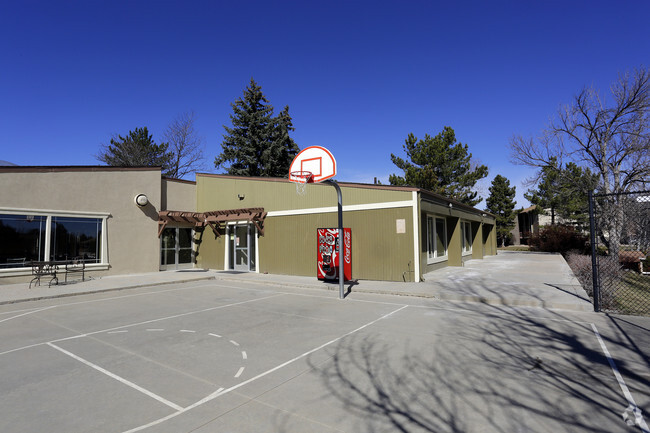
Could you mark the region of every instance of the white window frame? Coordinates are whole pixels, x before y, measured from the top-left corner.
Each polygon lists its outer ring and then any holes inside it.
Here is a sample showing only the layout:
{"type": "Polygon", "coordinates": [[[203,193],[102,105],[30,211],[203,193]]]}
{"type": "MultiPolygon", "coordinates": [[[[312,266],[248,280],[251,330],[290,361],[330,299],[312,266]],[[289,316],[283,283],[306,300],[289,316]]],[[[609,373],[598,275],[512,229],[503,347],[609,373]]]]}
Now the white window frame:
{"type": "Polygon", "coordinates": [[[461,221],[461,228],[462,250],[462,254],[463,256],[472,254],[472,230],[470,221],[461,221]]]}
{"type": "Polygon", "coordinates": [[[426,216],[426,228],[427,250],[427,265],[444,261],[448,259],[447,230],[447,223],[445,218],[434,215],[428,214],[426,216]],[[437,246],[437,234],[436,225],[438,220],[442,221],[444,229],[443,233],[444,255],[438,255],[437,246]]]}
{"type": "MultiPolygon", "coordinates": [[[[109,265],[108,256],[107,219],[111,216],[110,213],[101,213],[87,212],[33,209],[3,208],[0,207],[0,214],[46,216],[44,255],[45,258],[50,257],[51,249],[51,226],[53,217],[93,218],[102,220],[101,239],[101,253],[100,263],[96,263],[86,264],[86,268],[99,270],[108,269],[109,265]]],[[[21,268],[10,268],[0,269],[0,276],[10,276],[31,275],[31,268],[19,267],[21,268]]]]}

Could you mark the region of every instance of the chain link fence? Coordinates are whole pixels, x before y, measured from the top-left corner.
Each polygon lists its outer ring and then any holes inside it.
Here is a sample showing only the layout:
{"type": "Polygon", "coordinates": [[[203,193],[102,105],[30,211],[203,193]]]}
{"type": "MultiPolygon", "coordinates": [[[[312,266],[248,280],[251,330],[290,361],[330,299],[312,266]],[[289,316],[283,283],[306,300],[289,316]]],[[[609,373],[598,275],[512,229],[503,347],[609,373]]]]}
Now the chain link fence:
{"type": "Polygon", "coordinates": [[[650,316],[650,191],[620,194],[590,194],[590,223],[592,247],[592,279],[594,310],[621,314],[650,316]]]}

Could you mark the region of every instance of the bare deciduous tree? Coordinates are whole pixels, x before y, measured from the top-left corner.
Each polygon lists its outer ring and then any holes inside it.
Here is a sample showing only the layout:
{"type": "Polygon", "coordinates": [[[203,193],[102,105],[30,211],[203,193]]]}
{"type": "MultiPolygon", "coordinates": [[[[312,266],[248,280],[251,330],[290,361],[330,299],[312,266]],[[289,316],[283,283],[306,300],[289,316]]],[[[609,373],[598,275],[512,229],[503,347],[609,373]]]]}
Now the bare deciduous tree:
{"type": "Polygon", "coordinates": [[[164,134],[164,139],[169,145],[169,149],[173,154],[172,160],[170,166],[169,176],[175,178],[182,178],[187,175],[201,170],[205,168],[204,150],[205,146],[202,138],[197,133],[194,127],[195,113],[191,111],[182,114],[175,118],[169,125],[164,134]]]}
{"type": "MultiPolygon", "coordinates": [[[[611,98],[606,99],[594,88],[586,87],[574,97],[572,103],[561,108],[555,118],[537,140],[515,136],[510,140],[511,158],[514,163],[540,168],[549,167],[554,156],[561,163],[563,159],[570,160],[581,166],[589,168],[599,176],[599,193],[616,194],[642,189],[650,183],[650,70],[642,68],[619,76],[619,80],[611,86],[611,98]]],[[[618,252],[618,221],[622,209],[614,198],[607,203],[612,226],[607,236],[611,252],[618,252]]]]}

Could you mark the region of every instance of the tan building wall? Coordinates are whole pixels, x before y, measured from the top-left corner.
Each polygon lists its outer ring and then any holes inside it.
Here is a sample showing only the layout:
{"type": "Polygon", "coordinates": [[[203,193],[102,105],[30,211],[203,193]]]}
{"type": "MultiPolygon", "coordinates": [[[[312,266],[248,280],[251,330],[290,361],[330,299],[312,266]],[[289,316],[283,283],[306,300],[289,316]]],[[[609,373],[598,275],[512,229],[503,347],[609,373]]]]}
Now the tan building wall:
{"type": "MultiPolygon", "coordinates": [[[[104,250],[103,264],[93,264],[88,267],[89,273],[95,275],[121,274],[140,272],[154,272],[158,270],[159,254],[159,242],[157,236],[158,212],[161,208],[161,172],[159,168],[70,167],[0,167],[0,213],[11,211],[62,216],[92,215],[105,217],[106,244],[104,250]],[[146,194],[150,204],[140,209],[133,200],[137,194],[146,194]]],[[[31,268],[16,272],[0,271],[4,283],[30,280],[31,268]],[[22,272],[23,277],[9,277],[22,272]]]]}
{"type": "Polygon", "coordinates": [[[196,182],[174,179],[169,179],[163,178],[161,184],[161,210],[195,211],[197,207],[197,201],[196,182]]]}

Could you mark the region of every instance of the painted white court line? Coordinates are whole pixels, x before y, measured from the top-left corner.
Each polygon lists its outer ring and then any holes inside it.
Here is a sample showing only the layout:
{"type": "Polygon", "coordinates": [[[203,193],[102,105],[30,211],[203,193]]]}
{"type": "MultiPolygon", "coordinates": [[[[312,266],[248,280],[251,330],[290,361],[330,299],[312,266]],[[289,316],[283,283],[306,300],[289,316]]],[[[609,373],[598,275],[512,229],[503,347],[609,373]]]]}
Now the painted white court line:
{"type": "Polygon", "coordinates": [[[623,413],[623,419],[627,422],[629,421],[640,427],[643,433],[650,433],[648,426],[644,418],[641,410],[637,405],[616,365],[594,323],[591,324],[592,329],[598,340],[602,350],[605,355],[622,392],[628,402],[628,406],[623,413]],[[626,419],[629,413],[635,417],[633,420],[626,419]]]}
{"type": "Polygon", "coordinates": [[[340,336],[289,360],[260,374],[227,389],[222,388],[207,396],[201,400],[179,411],[146,424],[124,432],[122,433],[134,433],[162,423],[208,402],[218,397],[226,394],[255,381],[289,365],[347,337],[364,329],[408,307],[408,305],[403,306],[380,317],[340,336]]]}
{"type": "Polygon", "coordinates": [[[247,358],[247,353],[246,351],[242,351],[242,357],[245,361],[247,358]]]}
{"type": "Polygon", "coordinates": [[[4,322],[21,317],[36,313],[50,309],[55,308],[55,306],[51,306],[43,308],[36,310],[30,311],[14,316],[10,317],[0,320],[0,323],[4,322]]]}
{"type": "Polygon", "coordinates": [[[239,342],[238,344],[237,342],[233,340],[229,340],[231,344],[233,344],[235,346],[239,346],[239,342]]]}
{"type": "Polygon", "coordinates": [[[208,335],[219,338],[222,338],[222,336],[217,334],[211,333],[208,334],[208,335]]]}
{"type": "Polygon", "coordinates": [[[234,376],[235,378],[239,378],[243,372],[245,368],[245,367],[241,366],[243,367],[240,367],[236,374],[234,376]]]}
{"type": "Polygon", "coordinates": [[[183,313],[129,324],[78,335],[57,339],[46,342],[37,343],[5,351],[0,353],[0,356],[11,353],[52,343],[89,336],[102,333],[107,333],[113,331],[123,330],[127,328],[153,323],[176,318],[183,317],[195,314],[199,314],[207,312],[230,307],[263,300],[281,296],[280,294],[274,294],[269,296],[232,303],[183,313]]]}
{"type": "Polygon", "coordinates": [[[48,343],[49,346],[90,367],[122,383],[154,399],[178,411],[182,410],[182,407],[157,395],[150,391],[113,373],[62,348],[51,343],[48,343]]]}
{"type": "MultiPolygon", "coordinates": [[[[33,308],[26,308],[14,310],[0,312],[0,316],[4,316],[18,313],[35,311],[37,310],[41,310],[49,307],[35,307],[33,308]]],[[[14,304],[5,304],[1,306],[4,307],[9,307],[13,305],[14,304]]]]}

